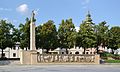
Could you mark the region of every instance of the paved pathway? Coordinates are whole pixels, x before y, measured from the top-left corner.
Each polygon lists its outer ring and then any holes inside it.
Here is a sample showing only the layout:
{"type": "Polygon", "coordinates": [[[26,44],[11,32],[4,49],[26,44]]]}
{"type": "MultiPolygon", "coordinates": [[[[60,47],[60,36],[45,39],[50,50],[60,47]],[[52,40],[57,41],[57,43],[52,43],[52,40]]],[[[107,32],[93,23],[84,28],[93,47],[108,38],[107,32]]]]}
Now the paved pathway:
{"type": "Polygon", "coordinates": [[[4,66],[0,66],[0,72],[120,72],[120,65],[6,65],[4,66]]]}

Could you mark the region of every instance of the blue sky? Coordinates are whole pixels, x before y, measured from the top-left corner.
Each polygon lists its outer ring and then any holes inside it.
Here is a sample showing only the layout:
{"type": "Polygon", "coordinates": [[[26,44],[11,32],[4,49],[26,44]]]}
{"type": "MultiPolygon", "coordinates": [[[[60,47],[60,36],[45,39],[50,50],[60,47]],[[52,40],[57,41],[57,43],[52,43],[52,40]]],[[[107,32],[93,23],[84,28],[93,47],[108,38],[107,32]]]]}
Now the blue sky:
{"type": "Polygon", "coordinates": [[[93,22],[97,24],[101,22],[102,21],[107,21],[107,25],[114,26],[120,26],[119,23],[120,25],[120,0],[0,0],[0,19],[5,19],[11,22],[12,22],[17,28],[20,23],[25,23],[25,21],[26,17],[30,17],[31,13],[32,10],[36,10],[36,16],[37,22],[36,20],[36,25],[39,25],[48,21],[48,20],[52,20],[54,21],[56,26],[58,27],[61,22],[62,19],[67,19],[72,18],[74,23],[76,27],[80,26],[80,22],[81,24],[82,20],[84,20],[88,10],[89,10],[92,16],[93,22]]]}

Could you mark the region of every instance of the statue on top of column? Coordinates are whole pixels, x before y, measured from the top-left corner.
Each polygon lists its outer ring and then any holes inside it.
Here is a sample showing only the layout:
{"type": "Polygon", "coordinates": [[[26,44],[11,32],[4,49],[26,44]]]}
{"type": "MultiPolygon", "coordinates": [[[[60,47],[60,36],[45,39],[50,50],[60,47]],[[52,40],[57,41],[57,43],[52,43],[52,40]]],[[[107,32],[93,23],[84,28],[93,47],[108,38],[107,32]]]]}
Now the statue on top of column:
{"type": "Polygon", "coordinates": [[[35,13],[34,10],[32,11],[31,22],[35,22],[37,20],[33,17],[35,17],[35,13]]]}

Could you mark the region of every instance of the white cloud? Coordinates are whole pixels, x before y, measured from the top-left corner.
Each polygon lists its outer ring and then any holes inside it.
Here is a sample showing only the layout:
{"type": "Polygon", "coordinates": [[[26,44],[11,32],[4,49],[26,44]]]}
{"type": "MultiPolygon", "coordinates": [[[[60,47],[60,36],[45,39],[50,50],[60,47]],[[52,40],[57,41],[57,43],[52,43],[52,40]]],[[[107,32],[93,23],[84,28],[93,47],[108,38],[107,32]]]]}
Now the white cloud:
{"type": "Polygon", "coordinates": [[[7,8],[0,8],[0,11],[11,11],[13,9],[7,8]]]}
{"type": "Polygon", "coordinates": [[[84,0],[82,3],[82,5],[85,5],[90,3],[90,0],[84,0]]]}
{"type": "Polygon", "coordinates": [[[18,6],[16,10],[21,13],[23,14],[27,13],[29,9],[27,4],[22,4],[18,6]]]}
{"type": "Polygon", "coordinates": [[[79,27],[75,27],[76,31],[78,32],[79,31],[79,27]]]}
{"type": "Polygon", "coordinates": [[[81,4],[84,6],[81,8],[86,9],[87,8],[91,0],[84,0],[81,4]]]}

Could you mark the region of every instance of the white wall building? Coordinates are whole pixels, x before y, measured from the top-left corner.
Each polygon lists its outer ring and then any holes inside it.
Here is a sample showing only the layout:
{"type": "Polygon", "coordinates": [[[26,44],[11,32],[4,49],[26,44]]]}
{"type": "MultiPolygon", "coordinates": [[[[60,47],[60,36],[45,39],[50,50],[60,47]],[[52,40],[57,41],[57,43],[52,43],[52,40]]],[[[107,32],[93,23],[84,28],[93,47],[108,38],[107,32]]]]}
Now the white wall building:
{"type": "Polygon", "coordinates": [[[64,48],[60,49],[62,48],[57,48],[54,50],[53,50],[48,51],[52,54],[66,54],[66,49],[64,48]]]}
{"type": "MultiPolygon", "coordinates": [[[[83,54],[84,52],[84,48],[80,47],[81,48],[77,47],[76,47],[69,49],[69,53],[72,54],[83,54]]],[[[88,48],[85,50],[85,54],[95,54],[96,49],[94,48],[88,48]]]]}
{"type": "MultiPolygon", "coordinates": [[[[6,48],[3,52],[5,57],[8,58],[20,58],[20,51],[23,50],[19,47],[18,43],[15,48],[6,48]]],[[[73,47],[75,48],[68,49],[68,54],[83,54],[84,50],[81,46],[80,48],[78,47],[73,47]]],[[[58,48],[54,50],[52,50],[48,51],[52,54],[66,54],[66,52],[67,52],[65,48],[60,49],[62,48],[58,48]]],[[[94,48],[87,48],[85,52],[85,54],[95,54],[96,53],[96,49],[94,48]]],[[[37,52],[40,52],[38,53],[42,54],[47,50],[43,49],[38,49],[37,52]]],[[[106,49],[108,48],[102,49],[102,47],[99,47],[99,50],[103,50],[109,52],[111,52],[111,49],[106,49]]],[[[120,54],[120,48],[116,50],[115,53],[116,54],[120,54]]],[[[0,48],[0,56],[1,58],[2,51],[0,48]]],[[[23,49],[26,50],[26,48],[23,49]]],[[[28,50],[28,49],[27,48],[27,50],[28,50]]]]}
{"type": "MultiPolygon", "coordinates": [[[[20,49],[16,47],[17,48],[7,48],[4,50],[3,51],[3,56],[7,58],[20,58],[20,54],[19,56],[21,50],[22,49],[20,49]]],[[[0,50],[0,58],[2,54],[2,50],[0,50]]]]}
{"type": "MultiPolygon", "coordinates": [[[[73,48],[67,49],[68,50],[68,54],[83,54],[84,50],[82,47],[78,48],[80,47],[75,47],[73,48]]],[[[48,51],[52,54],[66,54],[66,49],[65,48],[60,49],[62,48],[58,48],[54,50],[52,50],[48,51]]],[[[96,49],[94,48],[88,48],[87,50],[86,48],[85,54],[95,54],[96,49]]]]}
{"type": "Polygon", "coordinates": [[[83,54],[84,50],[83,48],[75,47],[73,48],[72,48],[68,50],[69,52],[69,54],[83,54]]]}
{"type": "MultiPolygon", "coordinates": [[[[7,58],[20,58],[20,51],[22,50],[19,46],[20,43],[18,41],[15,46],[16,47],[10,48],[7,47],[7,48],[3,50],[3,56],[7,58]]],[[[2,50],[0,48],[0,58],[2,55],[2,50]]],[[[23,49],[26,50],[26,48],[23,49]]]]}

